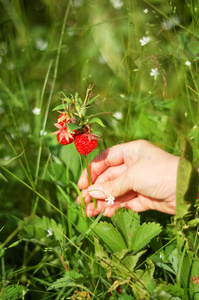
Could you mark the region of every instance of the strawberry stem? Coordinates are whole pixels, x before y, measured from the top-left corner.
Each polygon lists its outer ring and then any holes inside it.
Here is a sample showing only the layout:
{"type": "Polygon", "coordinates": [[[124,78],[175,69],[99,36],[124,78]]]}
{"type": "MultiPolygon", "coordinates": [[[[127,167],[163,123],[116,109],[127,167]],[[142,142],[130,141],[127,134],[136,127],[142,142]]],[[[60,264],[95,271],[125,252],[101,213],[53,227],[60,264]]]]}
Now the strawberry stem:
{"type": "MultiPolygon", "coordinates": [[[[91,177],[90,172],[88,161],[87,155],[85,155],[85,159],[87,172],[89,181],[89,185],[92,185],[92,181],[91,177]]],[[[97,205],[96,200],[95,198],[92,198],[94,204],[94,208],[97,209],[97,205]]]]}

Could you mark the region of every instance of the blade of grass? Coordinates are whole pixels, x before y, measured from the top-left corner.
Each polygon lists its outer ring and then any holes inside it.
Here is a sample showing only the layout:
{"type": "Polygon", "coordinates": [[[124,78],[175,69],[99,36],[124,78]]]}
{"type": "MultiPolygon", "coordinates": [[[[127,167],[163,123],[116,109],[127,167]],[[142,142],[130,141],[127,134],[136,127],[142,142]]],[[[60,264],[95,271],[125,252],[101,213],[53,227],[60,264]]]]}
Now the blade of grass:
{"type": "MultiPolygon", "coordinates": [[[[4,133],[6,139],[12,150],[17,157],[20,164],[27,178],[33,189],[35,189],[35,188],[32,178],[29,171],[29,174],[26,170],[20,157],[17,153],[15,149],[7,135],[4,133]]],[[[25,150],[23,150],[24,156],[25,154],[25,150]]]]}
{"type": "MultiPolygon", "coordinates": [[[[40,163],[41,157],[42,148],[43,138],[43,133],[40,138],[40,143],[38,153],[36,168],[35,177],[35,187],[37,184],[38,176],[40,163]]],[[[48,68],[44,82],[43,88],[42,90],[40,104],[40,108],[42,108],[43,101],[44,95],[44,94],[46,87],[49,76],[49,74],[51,69],[52,63],[52,59],[49,64],[48,68]]],[[[44,132],[46,127],[46,123],[49,110],[49,106],[51,101],[51,98],[49,97],[47,105],[47,107],[44,120],[42,132],[44,132]]]]}

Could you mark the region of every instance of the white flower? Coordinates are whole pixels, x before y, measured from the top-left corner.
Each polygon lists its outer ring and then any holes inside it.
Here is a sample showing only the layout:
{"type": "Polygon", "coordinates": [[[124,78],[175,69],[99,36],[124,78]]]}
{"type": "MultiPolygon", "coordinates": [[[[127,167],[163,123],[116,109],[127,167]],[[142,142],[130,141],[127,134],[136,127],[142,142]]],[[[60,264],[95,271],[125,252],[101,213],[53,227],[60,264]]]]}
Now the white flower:
{"type": "Polygon", "coordinates": [[[41,38],[38,38],[35,43],[35,48],[41,51],[47,50],[46,49],[48,46],[48,42],[45,40],[41,38]]]}
{"type": "Polygon", "coordinates": [[[124,4],[124,2],[120,0],[110,0],[111,3],[115,9],[120,9],[124,4]]]}
{"type": "Polygon", "coordinates": [[[50,227],[47,231],[47,237],[49,237],[53,235],[53,232],[51,228],[50,227]]]}
{"type": "Polygon", "coordinates": [[[40,129],[40,134],[41,136],[45,136],[47,133],[47,131],[41,130],[40,129]]]}
{"type": "Polygon", "coordinates": [[[165,20],[163,21],[161,25],[163,26],[161,27],[165,27],[164,30],[170,30],[179,24],[180,22],[179,18],[176,16],[174,16],[173,19],[165,20]]]}
{"type": "Polygon", "coordinates": [[[140,45],[143,46],[147,44],[148,42],[149,44],[150,38],[151,37],[144,37],[138,41],[142,44],[140,45]]]}
{"type": "Polygon", "coordinates": [[[142,11],[146,14],[147,12],[148,14],[148,9],[147,8],[142,11]]]}
{"type": "Polygon", "coordinates": [[[106,203],[109,205],[113,205],[114,203],[115,198],[112,196],[110,195],[104,200],[109,202],[106,203]]]}
{"type": "Polygon", "coordinates": [[[114,113],[114,117],[118,120],[121,120],[122,118],[122,113],[118,111],[114,113]]]}
{"type": "Polygon", "coordinates": [[[81,7],[83,3],[83,0],[73,0],[72,5],[77,8],[81,7]]]}
{"type": "Polygon", "coordinates": [[[191,64],[191,62],[190,61],[186,61],[185,64],[185,65],[190,66],[191,64]]]}
{"type": "Polygon", "coordinates": [[[41,109],[37,107],[36,107],[31,111],[36,115],[40,115],[40,113],[41,109]]]}
{"type": "Polygon", "coordinates": [[[159,74],[158,71],[158,69],[156,68],[152,69],[151,70],[150,76],[154,76],[155,80],[159,74]]]}

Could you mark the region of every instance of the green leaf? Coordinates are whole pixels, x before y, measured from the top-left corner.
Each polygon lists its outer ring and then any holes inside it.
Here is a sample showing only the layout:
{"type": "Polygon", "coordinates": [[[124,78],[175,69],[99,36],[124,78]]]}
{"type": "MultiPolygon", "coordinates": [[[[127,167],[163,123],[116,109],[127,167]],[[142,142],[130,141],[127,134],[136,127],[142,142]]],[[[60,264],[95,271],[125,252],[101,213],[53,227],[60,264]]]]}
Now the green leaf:
{"type": "Polygon", "coordinates": [[[140,216],[136,213],[129,209],[121,208],[119,209],[118,209],[112,217],[112,220],[116,227],[117,227],[124,237],[128,247],[131,247],[131,238],[134,233],[137,229],[140,223],[140,216]]]}
{"type": "Polygon", "coordinates": [[[101,266],[105,269],[107,269],[111,267],[112,266],[112,262],[105,250],[103,248],[101,244],[100,246],[98,239],[94,237],[95,254],[98,259],[99,259],[101,266]]]}
{"type": "Polygon", "coordinates": [[[96,118],[94,118],[90,120],[89,119],[88,123],[98,123],[100,126],[105,127],[105,126],[101,120],[102,119],[96,118]]]}
{"type": "Polygon", "coordinates": [[[78,124],[72,123],[68,123],[67,125],[68,129],[72,132],[74,130],[81,128],[81,126],[76,125],[78,124]]]}
{"type": "Polygon", "coordinates": [[[193,209],[197,197],[199,181],[199,175],[197,171],[193,167],[193,154],[191,146],[188,140],[181,138],[181,144],[182,152],[178,166],[177,180],[176,203],[176,217],[177,219],[181,218],[189,212],[189,211],[193,209]]]}
{"type": "Polygon", "coordinates": [[[28,289],[25,287],[21,285],[15,284],[10,285],[6,286],[4,293],[5,299],[14,300],[23,299],[23,296],[27,293],[28,289]]]}
{"type": "Polygon", "coordinates": [[[153,223],[144,223],[140,226],[139,226],[132,236],[131,241],[131,248],[133,249],[133,253],[135,253],[142,249],[143,248],[148,245],[148,244],[151,240],[153,238],[161,232],[161,228],[159,224],[153,223]]]}
{"type": "Polygon", "coordinates": [[[147,250],[144,250],[139,252],[135,255],[128,255],[122,260],[122,264],[126,266],[128,269],[128,271],[129,269],[132,273],[139,259],[146,251],[147,250]]]}
{"type": "Polygon", "coordinates": [[[94,102],[99,95],[96,96],[88,101],[86,104],[86,106],[89,105],[94,102]]]}
{"type": "Polygon", "coordinates": [[[60,110],[64,110],[64,108],[63,104],[59,104],[61,105],[56,106],[52,111],[60,110]]]}
{"type": "Polygon", "coordinates": [[[55,243],[51,243],[54,241],[62,241],[64,238],[63,233],[62,235],[63,229],[61,225],[62,224],[58,224],[53,220],[55,219],[50,219],[46,217],[41,218],[37,216],[36,216],[30,220],[28,225],[23,227],[21,231],[19,233],[19,239],[28,240],[32,242],[41,244],[42,245],[48,245],[52,247],[55,247],[59,244],[55,243]]]}
{"type": "Polygon", "coordinates": [[[93,230],[94,232],[100,239],[103,243],[103,246],[106,247],[107,252],[118,252],[122,250],[127,248],[126,244],[124,240],[119,232],[112,224],[105,222],[99,222],[93,230]]]}
{"type": "Polygon", "coordinates": [[[69,271],[64,277],[60,278],[50,285],[47,290],[57,289],[70,286],[72,285],[81,283],[85,281],[85,279],[83,275],[74,271],[69,271]]]}
{"type": "Polygon", "coordinates": [[[183,299],[184,297],[184,289],[180,287],[180,286],[176,284],[172,285],[173,284],[166,284],[168,285],[164,285],[164,291],[169,293],[170,295],[174,296],[178,296],[182,297],[179,299],[183,299]]]}
{"type": "Polygon", "coordinates": [[[18,158],[22,155],[24,155],[22,154],[26,151],[23,151],[22,153],[17,156],[14,157],[8,160],[0,160],[0,166],[4,166],[9,164],[10,163],[14,160],[18,158]]]}

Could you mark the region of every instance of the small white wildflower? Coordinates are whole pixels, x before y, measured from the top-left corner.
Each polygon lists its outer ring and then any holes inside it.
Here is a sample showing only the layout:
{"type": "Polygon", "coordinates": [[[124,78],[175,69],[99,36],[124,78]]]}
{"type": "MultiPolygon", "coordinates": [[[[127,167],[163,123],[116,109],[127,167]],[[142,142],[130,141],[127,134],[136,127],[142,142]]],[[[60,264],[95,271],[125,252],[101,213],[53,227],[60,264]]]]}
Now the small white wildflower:
{"type": "Polygon", "coordinates": [[[46,50],[48,46],[48,42],[45,40],[41,38],[38,38],[35,43],[35,48],[41,51],[42,51],[46,50]]]}
{"type": "Polygon", "coordinates": [[[115,198],[112,196],[110,195],[104,200],[109,202],[106,203],[109,205],[113,205],[114,203],[115,198]]]}
{"type": "Polygon", "coordinates": [[[45,136],[47,133],[47,131],[41,130],[40,131],[40,136],[45,136]]]}
{"type": "Polygon", "coordinates": [[[7,68],[9,70],[14,70],[15,69],[15,65],[11,60],[9,63],[8,61],[7,68]]]}
{"type": "Polygon", "coordinates": [[[120,0],[110,0],[110,2],[113,6],[115,9],[120,9],[124,4],[124,2],[120,0]]]}
{"type": "Polygon", "coordinates": [[[151,37],[144,37],[138,41],[142,44],[140,45],[143,46],[147,44],[148,42],[149,44],[150,38],[151,37]]]}
{"type": "Polygon", "coordinates": [[[151,70],[150,76],[154,76],[155,80],[159,74],[158,71],[158,69],[156,68],[152,69],[151,70]]]}
{"type": "Polygon", "coordinates": [[[81,7],[84,1],[82,0],[73,0],[72,5],[77,8],[81,7]]]}
{"type": "Polygon", "coordinates": [[[36,107],[32,110],[33,114],[38,115],[40,115],[40,110],[41,112],[40,108],[36,107]]]}
{"type": "Polygon", "coordinates": [[[186,61],[185,64],[186,66],[190,66],[191,64],[191,62],[190,61],[186,61]]]}
{"type": "Polygon", "coordinates": [[[47,231],[47,237],[49,237],[53,235],[53,232],[51,228],[50,227],[47,231]]]}
{"type": "Polygon", "coordinates": [[[166,31],[173,29],[176,25],[177,27],[180,22],[179,18],[176,16],[174,16],[173,19],[165,20],[162,22],[161,26],[164,27],[164,30],[168,30],[166,31]]]}
{"type": "Polygon", "coordinates": [[[7,161],[11,159],[11,156],[5,156],[4,159],[4,161],[7,161]]]}
{"type": "Polygon", "coordinates": [[[114,117],[118,120],[121,120],[122,118],[122,113],[118,111],[114,113],[114,117]]]}
{"type": "Polygon", "coordinates": [[[30,131],[30,127],[28,123],[25,123],[23,124],[19,127],[20,131],[24,132],[25,133],[26,133],[30,131]]]}
{"type": "Polygon", "coordinates": [[[142,11],[146,14],[147,12],[148,14],[148,9],[147,8],[142,11]]]}

